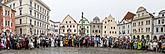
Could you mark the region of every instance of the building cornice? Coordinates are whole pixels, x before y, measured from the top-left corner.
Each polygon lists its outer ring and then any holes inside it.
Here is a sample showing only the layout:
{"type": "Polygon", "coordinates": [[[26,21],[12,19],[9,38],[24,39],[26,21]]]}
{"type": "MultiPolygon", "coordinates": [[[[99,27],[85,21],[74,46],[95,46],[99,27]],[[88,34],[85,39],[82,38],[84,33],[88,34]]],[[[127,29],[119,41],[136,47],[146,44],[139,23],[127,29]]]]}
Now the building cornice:
{"type": "Polygon", "coordinates": [[[38,2],[50,11],[51,11],[49,7],[42,1],[40,0],[35,0],[38,2]]]}

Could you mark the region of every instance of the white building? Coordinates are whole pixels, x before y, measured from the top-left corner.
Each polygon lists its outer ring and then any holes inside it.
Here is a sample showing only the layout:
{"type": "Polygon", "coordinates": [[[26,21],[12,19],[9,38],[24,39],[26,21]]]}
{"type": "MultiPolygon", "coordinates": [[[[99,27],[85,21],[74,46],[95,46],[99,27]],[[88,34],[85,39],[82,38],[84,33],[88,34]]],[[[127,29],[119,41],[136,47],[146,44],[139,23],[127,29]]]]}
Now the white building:
{"type": "Polygon", "coordinates": [[[47,34],[48,29],[49,15],[50,9],[45,3],[40,0],[4,0],[4,4],[5,4],[10,7],[16,10],[16,33],[21,34],[36,35],[40,35],[42,33],[47,34]]]}
{"type": "Polygon", "coordinates": [[[90,24],[90,32],[92,36],[97,36],[95,35],[102,37],[102,33],[103,29],[102,27],[103,23],[101,21],[100,23],[100,18],[96,16],[97,17],[94,17],[92,22],[90,24]]]}
{"type": "Polygon", "coordinates": [[[120,21],[118,25],[119,29],[119,36],[125,37],[126,36],[131,36],[132,32],[132,28],[131,24],[132,26],[132,21],[135,15],[134,13],[128,12],[124,17],[122,20],[123,21],[120,21]]]}
{"type": "Polygon", "coordinates": [[[63,35],[77,35],[78,29],[77,31],[78,27],[77,29],[78,25],[77,22],[69,15],[67,15],[63,20],[60,25],[60,34],[63,35]]]}
{"type": "Polygon", "coordinates": [[[60,25],[60,22],[55,22],[51,20],[49,20],[49,27],[48,31],[49,29],[48,33],[54,35],[59,35],[59,33],[60,27],[59,29],[60,25]]]}
{"type": "Polygon", "coordinates": [[[158,16],[154,18],[154,36],[157,36],[157,38],[160,36],[165,34],[165,10],[161,10],[163,11],[160,11],[158,16]]]}
{"type": "Polygon", "coordinates": [[[153,15],[151,13],[147,12],[147,10],[143,7],[139,7],[136,13],[136,17],[135,15],[132,22],[132,33],[133,31],[132,36],[133,36],[137,38],[142,39],[140,38],[152,39],[153,31],[153,15]]]}
{"type": "Polygon", "coordinates": [[[105,18],[102,23],[103,23],[103,26],[102,29],[103,27],[102,36],[113,37],[118,37],[118,31],[117,22],[115,21],[115,17],[114,19],[110,14],[107,18],[106,16],[105,18]]]}

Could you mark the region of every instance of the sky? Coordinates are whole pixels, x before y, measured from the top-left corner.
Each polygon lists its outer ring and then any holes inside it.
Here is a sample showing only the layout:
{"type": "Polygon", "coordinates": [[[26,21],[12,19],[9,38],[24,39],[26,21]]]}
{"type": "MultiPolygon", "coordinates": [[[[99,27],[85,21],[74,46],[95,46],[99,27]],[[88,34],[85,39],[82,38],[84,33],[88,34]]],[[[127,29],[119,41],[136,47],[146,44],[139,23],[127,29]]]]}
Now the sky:
{"type": "Polygon", "coordinates": [[[97,16],[102,20],[106,17],[108,17],[110,15],[115,18],[116,21],[120,21],[125,16],[128,11],[133,13],[137,13],[136,12],[138,8],[138,7],[142,6],[146,8],[148,12],[153,13],[158,13],[162,10],[165,10],[165,0],[42,0],[43,2],[49,6],[51,10],[50,15],[50,19],[56,22],[58,21],[62,22],[62,21],[68,14],[72,16],[77,22],[81,19],[81,12],[84,12],[84,17],[88,19],[89,21],[93,21],[91,20],[96,16],[97,16]]]}

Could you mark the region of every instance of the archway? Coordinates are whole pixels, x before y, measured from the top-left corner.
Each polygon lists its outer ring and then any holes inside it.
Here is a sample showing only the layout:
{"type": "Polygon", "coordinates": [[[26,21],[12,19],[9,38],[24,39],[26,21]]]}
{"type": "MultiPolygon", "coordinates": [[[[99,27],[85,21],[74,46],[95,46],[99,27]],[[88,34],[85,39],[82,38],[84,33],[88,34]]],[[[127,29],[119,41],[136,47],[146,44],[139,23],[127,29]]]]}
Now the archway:
{"type": "Polygon", "coordinates": [[[150,36],[148,34],[146,37],[147,40],[150,40],[150,36]]]}
{"type": "Polygon", "coordinates": [[[137,39],[140,39],[140,36],[138,34],[137,39]]]}
{"type": "Polygon", "coordinates": [[[142,35],[141,39],[144,39],[144,35],[142,35]]]}
{"type": "Polygon", "coordinates": [[[134,34],[133,39],[135,39],[135,35],[134,34]]]}

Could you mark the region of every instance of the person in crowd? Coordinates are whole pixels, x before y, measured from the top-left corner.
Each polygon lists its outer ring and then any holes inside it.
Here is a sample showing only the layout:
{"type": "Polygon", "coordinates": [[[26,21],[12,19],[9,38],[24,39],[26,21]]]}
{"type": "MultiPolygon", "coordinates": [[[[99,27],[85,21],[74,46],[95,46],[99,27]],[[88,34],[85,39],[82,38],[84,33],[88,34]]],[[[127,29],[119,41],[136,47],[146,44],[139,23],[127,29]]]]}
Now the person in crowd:
{"type": "Polygon", "coordinates": [[[29,38],[27,36],[25,39],[25,49],[28,49],[29,47],[29,38]]]}
{"type": "Polygon", "coordinates": [[[69,45],[69,40],[66,36],[65,45],[67,48],[69,45]]]}
{"type": "Polygon", "coordinates": [[[52,37],[51,40],[51,47],[54,47],[54,37],[52,37]]]}
{"type": "Polygon", "coordinates": [[[75,47],[79,47],[79,40],[77,36],[75,39],[75,47]]]}

